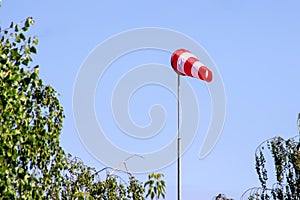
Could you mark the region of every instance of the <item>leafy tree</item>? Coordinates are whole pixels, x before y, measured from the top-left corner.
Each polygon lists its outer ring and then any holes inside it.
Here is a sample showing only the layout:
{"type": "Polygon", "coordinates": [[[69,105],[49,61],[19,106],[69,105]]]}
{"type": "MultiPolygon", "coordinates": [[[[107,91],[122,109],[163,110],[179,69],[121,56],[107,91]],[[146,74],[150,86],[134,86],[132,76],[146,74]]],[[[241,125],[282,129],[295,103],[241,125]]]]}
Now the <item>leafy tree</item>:
{"type": "MultiPolygon", "coordinates": [[[[30,17],[18,24],[12,23],[9,28],[0,31],[0,148],[0,199],[96,199],[119,200],[143,200],[145,191],[143,184],[136,179],[130,173],[108,168],[97,171],[95,169],[85,165],[77,158],[72,158],[72,156],[64,152],[59,143],[59,137],[62,130],[64,116],[62,107],[58,99],[58,94],[50,85],[45,85],[39,77],[39,65],[32,66],[32,56],[37,53],[37,49],[38,39],[26,34],[30,27],[34,24],[34,20],[30,17]],[[129,177],[126,181],[114,172],[116,171],[129,177]],[[103,177],[100,173],[105,171],[108,173],[103,177]]],[[[157,193],[158,197],[163,193],[157,193]]]]}
{"type": "Polygon", "coordinates": [[[256,170],[261,186],[252,188],[248,190],[244,193],[242,197],[247,197],[248,194],[248,200],[270,199],[279,200],[283,199],[292,200],[300,200],[300,161],[299,136],[285,140],[280,137],[275,137],[263,142],[257,149],[255,157],[256,163],[256,170]],[[263,152],[267,150],[272,154],[274,165],[274,177],[276,182],[272,184],[268,182],[270,175],[267,169],[267,163],[266,154],[263,152]]]}
{"type": "Polygon", "coordinates": [[[98,171],[88,166],[84,165],[80,159],[76,158],[71,159],[71,156],[68,163],[67,170],[64,172],[65,174],[64,186],[61,195],[61,199],[97,199],[120,200],[144,200],[144,193],[145,191],[141,183],[130,173],[114,169],[107,167],[98,171]],[[124,174],[128,176],[129,181],[125,181],[120,175],[124,174]],[[101,172],[107,172],[103,180],[101,177],[101,172]],[[118,171],[119,175],[114,172],[118,171]]]}
{"type": "Polygon", "coordinates": [[[164,199],[165,197],[166,189],[164,180],[160,179],[163,177],[163,174],[157,173],[159,174],[150,173],[148,177],[148,181],[144,184],[144,187],[147,188],[148,186],[148,191],[146,197],[151,196],[149,197],[153,200],[156,196],[156,200],[157,198],[158,200],[161,195],[164,199]]]}
{"type": "Polygon", "coordinates": [[[58,186],[62,184],[63,175],[59,172],[64,168],[65,161],[63,151],[59,144],[59,135],[62,129],[63,109],[60,104],[55,90],[50,86],[44,85],[42,80],[38,76],[39,66],[31,67],[32,55],[37,53],[36,47],[38,40],[33,37],[26,38],[25,33],[34,22],[32,18],[27,18],[24,22],[17,24],[11,23],[10,28],[1,31],[0,56],[0,107],[1,111],[0,116],[0,175],[0,185],[1,197],[8,198],[17,197],[21,199],[35,199],[41,196],[46,196],[57,193],[58,186]]]}

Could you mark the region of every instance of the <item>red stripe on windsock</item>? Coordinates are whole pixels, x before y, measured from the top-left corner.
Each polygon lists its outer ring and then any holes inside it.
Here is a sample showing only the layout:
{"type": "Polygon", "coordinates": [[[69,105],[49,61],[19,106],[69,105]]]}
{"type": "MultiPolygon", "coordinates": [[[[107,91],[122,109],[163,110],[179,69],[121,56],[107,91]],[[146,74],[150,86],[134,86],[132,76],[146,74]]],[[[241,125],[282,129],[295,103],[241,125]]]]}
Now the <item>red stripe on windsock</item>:
{"type": "Polygon", "coordinates": [[[197,58],[193,57],[189,57],[186,61],[184,65],[184,73],[188,76],[193,76],[191,70],[192,72],[192,68],[195,62],[199,61],[197,58]]]}
{"type": "Polygon", "coordinates": [[[207,67],[203,66],[201,66],[198,72],[198,76],[201,77],[199,78],[205,81],[210,82],[212,81],[212,73],[207,67]]]}
{"type": "Polygon", "coordinates": [[[186,52],[191,52],[185,49],[179,49],[177,50],[172,54],[171,59],[171,63],[172,67],[175,71],[177,73],[180,75],[181,75],[185,76],[186,75],[178,71],[177,66],[179,58],[182,54],[186,52]]]}

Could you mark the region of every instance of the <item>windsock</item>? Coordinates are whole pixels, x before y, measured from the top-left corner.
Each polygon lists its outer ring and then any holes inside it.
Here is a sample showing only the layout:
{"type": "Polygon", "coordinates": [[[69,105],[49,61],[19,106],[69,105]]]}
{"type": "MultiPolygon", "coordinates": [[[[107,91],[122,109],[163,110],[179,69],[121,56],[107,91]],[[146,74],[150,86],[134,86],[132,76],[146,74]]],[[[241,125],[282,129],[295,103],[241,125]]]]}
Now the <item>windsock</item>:
{"type": "Polygon", "coordinates": [[[209,69],[200,62],[195,55],[194,55],[189,51],[185,49],[177,49],[172,55],[171,60],[171,64],[176,73],[180,74],[178,75],[188,76],[201,79],[202,80],[207,82],[211,82],[212,80],[212,73],[210,69],[209,69]]]}

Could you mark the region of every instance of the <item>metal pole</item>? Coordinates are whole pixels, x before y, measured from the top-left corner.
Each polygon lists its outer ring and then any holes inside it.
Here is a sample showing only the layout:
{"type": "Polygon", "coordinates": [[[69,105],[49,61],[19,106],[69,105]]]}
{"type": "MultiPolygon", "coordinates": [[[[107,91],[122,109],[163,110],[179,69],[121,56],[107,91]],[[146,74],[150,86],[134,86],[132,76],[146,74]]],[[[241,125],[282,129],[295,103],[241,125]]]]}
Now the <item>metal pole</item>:
{"type": "Polygon", "coordinates": [[[178,73],[178,78],[177,93],[178,101],[177,99],[178,106],[177,104],[178,114],[178,122],[177,120],[178,125],[178,129],[177,148],[177,171],[178,169],[177,173],[178,189],[178,200],[181,200],[181,143],[180,126],[180,76],[178,73]]]}

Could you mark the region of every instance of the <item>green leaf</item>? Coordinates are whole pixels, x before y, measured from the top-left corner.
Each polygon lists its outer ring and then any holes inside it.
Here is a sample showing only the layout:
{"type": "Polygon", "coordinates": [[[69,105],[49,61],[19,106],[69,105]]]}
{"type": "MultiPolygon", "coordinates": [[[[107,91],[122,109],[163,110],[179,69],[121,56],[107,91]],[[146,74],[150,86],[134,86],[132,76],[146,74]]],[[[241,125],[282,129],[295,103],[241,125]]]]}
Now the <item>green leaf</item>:
{"type": "Polygon", "coordinates": [[[22,33],[21,32],[20,37],[22,40],[26,40],[26,38],[24,34],[22,33]]]}
{"type": "Polygon", "coordinates": [[[15,32],[18,32],[19,30],[19,29],[18,25],[15,25],[15,32]]]}
{"type": "Polygon", "coordinates": [[[36,55],[37,51],[36,48],[33,46],[30,47],[30,52],[35,53],[36,55]]]}
{"type": "Polygon", "coordinates": [[[17,43],[20,43],[21,40],[20,35],[16,35],[15,40],[17,43]]]}
{"type": "Polygon", "coordinates": [[[24,26],[27,28],[29,28],[30,27],[32,18],[30,17],[28,17],[25,22],[24,26]]]}
{"type": "Polygon", "coordinates": [[[24,31],[24,32],[28,31],[29,27],[28,29],[28,26],[24,26],[23,28],[22,26],[22,31],[24,31]]]}
{"type": "Polygon", "coordinates": [[[33,42],[35,45],[38,45],[38,41],[39,43],[38,39],[34,39],[33,42]]]}
{"type": "Polygon", "coordinates": [[[24,58],[22,62],[23,65],[28,66],[30,60],[28,58],[24,58]]]}

